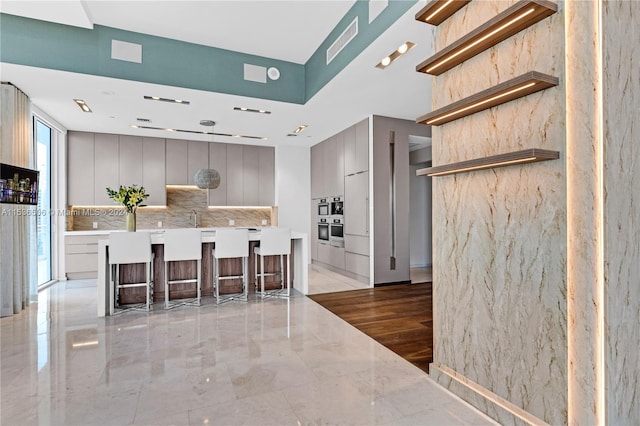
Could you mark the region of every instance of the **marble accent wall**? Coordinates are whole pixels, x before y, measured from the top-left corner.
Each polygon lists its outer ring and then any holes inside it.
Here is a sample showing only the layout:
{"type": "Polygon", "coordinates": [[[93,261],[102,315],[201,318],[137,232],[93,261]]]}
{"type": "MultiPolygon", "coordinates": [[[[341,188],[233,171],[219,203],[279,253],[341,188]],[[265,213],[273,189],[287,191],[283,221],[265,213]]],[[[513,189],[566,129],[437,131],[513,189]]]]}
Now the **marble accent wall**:
{"type": "MultiPolygon", "coordinates": [[[[207,206],[207,191],[191,187],[167,186],[167,207],[144,207],[138,208],[136,215],[138,229],[151,229],[158,228],[158,221],[162,221],[162,228],[176,228],[193,227],[194,210],[197,214],[199,227],[228,227],[230,218],[236,222],[233,226],[247,227],[252,226],[268,226],[277,225],[277,207],[232,208],[207,206]],[[266,220],[266,225],[261,221],[266,220]]],[[[125,229],[126,210],[114,203],[113,208],[103,207],[96,208],[78,207],[72,207],[68,208],[67,225],[67,231],[93,230],[93,222],[97,222],[99,230],[125,229]]]]}
{"type": "MultiPolygon", "coordinates": [[[[555,424],[567,424],[567,389],[566,174],[564,51],[564,27],[563,4],[557,13],[445,73],[433,79],[433,110],[530,71],[537,71],[559,77],[560,86],[433,128],[433,166],[534,147],[560,151],[560,160],[457,174],[433,179],[434,293],[434,378],[504,424],[539,421],[555,424]]],[[[486,0],[472,2],[436,29],[436,52],[512,5],[515,1],[486,0]]]]}
{"type": "Polygon", "coordinates": [[[604,59],[604,166],[605,226],[604,231],[605,323],[606,425],[640,425],[640,240],[638,236],[640,222],[640,100],[640,1],[605,1],[602,9],[604,59]]]}

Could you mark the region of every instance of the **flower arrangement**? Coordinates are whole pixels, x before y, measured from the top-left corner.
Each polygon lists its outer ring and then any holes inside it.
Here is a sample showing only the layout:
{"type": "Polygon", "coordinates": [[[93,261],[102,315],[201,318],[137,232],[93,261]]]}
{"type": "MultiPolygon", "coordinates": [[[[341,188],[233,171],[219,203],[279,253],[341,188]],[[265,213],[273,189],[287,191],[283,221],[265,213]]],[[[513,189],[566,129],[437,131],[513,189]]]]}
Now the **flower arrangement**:
{"type": "Polygon", "coordinates": [[[129,213],[134,213],[138,205],[139,205],[150,196],[149,195],[144,187],[138,187],[135,185],[128,187],[121,185],[117,191],[116,191],[108,187],[106,189],[108,196],[117,203],[123,205],[129,213]]]}

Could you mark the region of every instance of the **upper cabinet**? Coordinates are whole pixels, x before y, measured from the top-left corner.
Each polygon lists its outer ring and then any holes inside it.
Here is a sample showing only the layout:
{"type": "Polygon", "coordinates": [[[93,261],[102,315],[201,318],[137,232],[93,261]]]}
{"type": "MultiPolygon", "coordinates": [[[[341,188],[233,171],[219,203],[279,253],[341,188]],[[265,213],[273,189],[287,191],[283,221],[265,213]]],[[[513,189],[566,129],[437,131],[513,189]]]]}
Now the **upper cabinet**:
{"type": "Polygon", "coordinates": [[[127,186],[135,185],[139,186],[143,186],[143,161],[143,144],[142,137],[136,136],[131,136],[119,135],[119,184],[127,186]]]}
{"type": "Polygon", "coordinates": [[[215,206],[273,206],[275,201],[275,151],[273,147],[216,143],[133,136],[70,131],[68,135],[67,164],[67,196],[69,205],[112,205],[113,201],[106,195],[106,187],[116,188],[120,185],[143,185],[150,195],[145,204],[149,206],[166,206],[166,185],[195,185],[193,178],[198,169],[209,168],[217,170],[221,178],[219,188],[209,190],[208,205],[215,206]]]}
{"type": "Polygon", "coordinates": [[[275,149],[272,147],[259,147],[259,166],[260,168],[259,183],[260,192],[259,197],[259,205],[264,206],[271,206],[275,204],[275,149]]]}
{"type": "Polygon", "coordinates": [[[166,152],[165,139],[159,138],[144,137],[142,140],[142,184],[150,195],[146,201],[146,205],[153,206],[162,206],[166,205],[166,188],[165,184],[166,178],[165,174],[166,152]]]}
{"type": "Polygon", "coordinates": [[[106,187],[117,189],[120,183],[119,178],[119,140],[118,135],[97,133],[94,140],[95,144],[94,151],[94,201],[95,205],[111,205],[115,202],[107,195],[106,187]]]}
{"type": "Polygon", "coordinates": [[[369,120],[365,119],[344,131],[344,174],[349,175],[369,170],[369,120]]]}
{"type": "Polygon", "coordinates": [[[189,183],[188,172],[188,145],[186,141],[180,140],[167,139],[166,142],[166,184],[171,185],[185,185],[189,183]]]}
{"type": "Polygon", "coordinates": [[[207,169],[209,166],[209,143],[201,141],[188,141],[187,148],[188,155],[187,168],[187,177],[189,185],[195,185],[194,176],[198,169],[207,169]]]}
{"type": "Polygon", "coordinates": [[[227,206],[270,206],[274,204],[275,151],[273,147],[267,147],[227,144],[227,206]]]}
{"type": "Polygon", "coordinates": [[[171,185],[195,185],[194,176],[197,170],[203,168],[208,168],[209,151],[207,142],[199,141],[191,141],[167,139],[166,144],[166,184],[171,185]]]}
{"type": "Polygon", "coordinates": [[[68,170],[67,179],[67,205],[94,205],[94,133],[80,132],[69,132],[67,144],[67,166],[68,170]]]}
{"type": "Polygon", "coordinates": [[[208,204],[211,206],[227,206],[227,189],[228,185],[227,178],[227,144],[221,143],[209,143],[209,168],[216,170],[220,176],[220,183],[218,188],[209,190],[208,204]]]}
{"type": "Polygon", "coordinates": [[[324,145],[322,143],[311,146],[311,197],[314,199],[321,198],[326,196],[324,189],[324,164],[325,160],[324,153],[324,145]]]}

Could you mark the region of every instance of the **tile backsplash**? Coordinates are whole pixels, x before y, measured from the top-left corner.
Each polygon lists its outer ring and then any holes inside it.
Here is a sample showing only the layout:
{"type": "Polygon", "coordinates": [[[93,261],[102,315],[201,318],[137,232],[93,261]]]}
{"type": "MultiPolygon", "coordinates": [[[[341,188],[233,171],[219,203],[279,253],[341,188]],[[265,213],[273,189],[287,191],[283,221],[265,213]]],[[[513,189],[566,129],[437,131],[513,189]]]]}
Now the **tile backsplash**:
{"type": "MultiPolygon", "coordinates": [[[[208,207],[207,202],[207,191],[191,187],[167,186],[167,207],[141,207],[136,210],[137,229],[149,229],[158,228],[158,223],[161,222],[161,228],[182,228],[194,226],[194,212],[197,212],[198,227],[250,226],[277,226],[277,207],[208,207]],[[232,219],[234,224],[230,225],[232,219]]],[[[95,221],[98,230],[110,230],[125,229],[126,210],[114,203],[113,207],[103,206],[96,207],[84,206],[70,206],[67,215],[67,231],[93,230],[95,221]]]]}

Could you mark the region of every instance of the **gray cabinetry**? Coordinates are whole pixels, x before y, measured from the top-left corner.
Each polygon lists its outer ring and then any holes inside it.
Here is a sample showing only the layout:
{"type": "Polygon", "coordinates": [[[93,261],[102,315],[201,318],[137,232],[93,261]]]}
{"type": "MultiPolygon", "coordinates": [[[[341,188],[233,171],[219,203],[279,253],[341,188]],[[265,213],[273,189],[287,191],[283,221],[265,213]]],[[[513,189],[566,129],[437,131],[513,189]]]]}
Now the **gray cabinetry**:
{"type": "Polygon", "coordinates": [[[135,185],[139,186],[143,185],[143,154],[143,145],[141,137],[120,135],[119,138],[119,184],[127,186],[135,185]]]}
{"type": "Polygon", "coordinates": [[[119,185],[119,140],[118,135],[108,134],[95,134],[94,157],[94,201],[95,205],[111,205],[115,202],[108,197],[106,190],[107,186],[115,190],[119,185]]]}
{"type": "Polygon", "coordinates": [[[347,252],[345,255],[345,269],[349,272],[365,277],[370,277],[370,257],[354,253],[347,252]]]}
{"type": "Polygon", "coordinates": [[[272,147],[259,147],[259,164],[260,168],[259,185],[259,205],[264,206],[271,206],[275,204],[275,149],[272,147]]]}
{"type": "Polygon", "coordinates": [[[310,253],[311,251],[311,260],[317,260],[318,256],[318,237],[317,232],[318,214],[317,210],[318,206],[318,202],[315,200],[311,200],[311,236],[310,240],[311,248],[310,253]]]}
{"type": "Polygon", "coordinates": [[[94,134],[85,132],[69,132],[67,140],[67,166],[68,170],[67,181],[67,205],[94,205],[94,134]]]}
{"type": "Polygon", "coordinates": [[[243,179],[243,149],[242,145],[227,144],[227,205],[232,206],[240,206],[244,205],[243,188],[244,188],[243,179]]]}
{"type": "Polygon", "coordinates": [[[208,142],[198,141],[188,141],[187,148],[187,180],[189,185],[195,185],[194,176],[197,170],[202,169],[207,169],[209,165],[209,151],[208,142]]]}
{"type": "Polygon", "coordinates": [[[340,247],[330,246],[330,253],[331,261],[330,263],[333,267],[344,270],[346,266],[345,265],[345,249],[340,247]]]}
{"type": "Polygon", "coordinates": [[[336,151],[334,172],[335,186],[335,195],[344,196],[344,179],[345,175],[344,158],[344,145],[345,133],[341,131],[336,137],[336,151]]]}
{"type": "Polygon", "coordinates": [[[328,244],[330,243],[323,242],[319,242],[318,245],[318,253],[317,257],[318,257],[317,261],[327,264],[331,264],[331,249],[332,247],[328,244]]]}
{"type": "Polygon", "coordinates": [[[222,143],[209,143],[209,167],[212,169],[217,170],[220,175],[220,184],[218,188],[209,190],[209,194],[208,205],[215,206],[223,206],[227,205],[227,145],[222,143]]]}
{"type": "Polygon", "coordinates": [[[335,136],[334,136],[321,143],[323,147],[324,161],[324,192],[323,197],[343,195],[338,193],[336,174],[337,140],[335,136]]]}
{"type": "Polygon", "coordinates": [[[369,172],[345,176],[345,235],[345,239],[350,235],[369,236],[369,172]]]}
{"type": "Polygon", "coordinates": [[[166,184],[173,185],[184,185],[188,184],[188,145],[186,141],[182,140],[166,139],[166,184]]]}
{"type": "Polygon", "coordinates": [[[365,119],[344,131],[344,168],[345,175],[349,175],[368,170],[369,166],[369,120],[365,119]]]}
{"type": "Polygon", "coordinates": [[[65,272],[68,279],[84,279],[97,278],[98,260],[98,241],[109,237],[105,235],[67,235],[65,238],[65,272]]]}
{"type": "Polygon", "coordinates": [[[226,149],[227,161],[226,167],[227,181],[227,205],[234,206],[269,206],[274,204],[274,187],[275,161],[274,148],[245,145],[238,145],[228,144],[226,149]]]}
{"type": "Polygon", "coordinates": [[[243,146],[243,198],[243,205],[250,206],[256,206],[260,204],[259,184],[260,172],[259,151],[259,147],[255,146],[243,146]]]}
{"type": "Polygon", "coordinates": [[[324,153],[323,144],[317,144],[311,147],[311,197],[314,199],[321,198],[326,196],[324,189],[324,153]]]}
{"type": "Polygon", "coordinates": [[[152,206],[162,206],[166,205],[165,166],[166,160],[165,143],[165,139],[159,138],[144,137],[142,141],[142,184],[149,194],[149,198],[147,199],[145,204],[152,206]]]}

